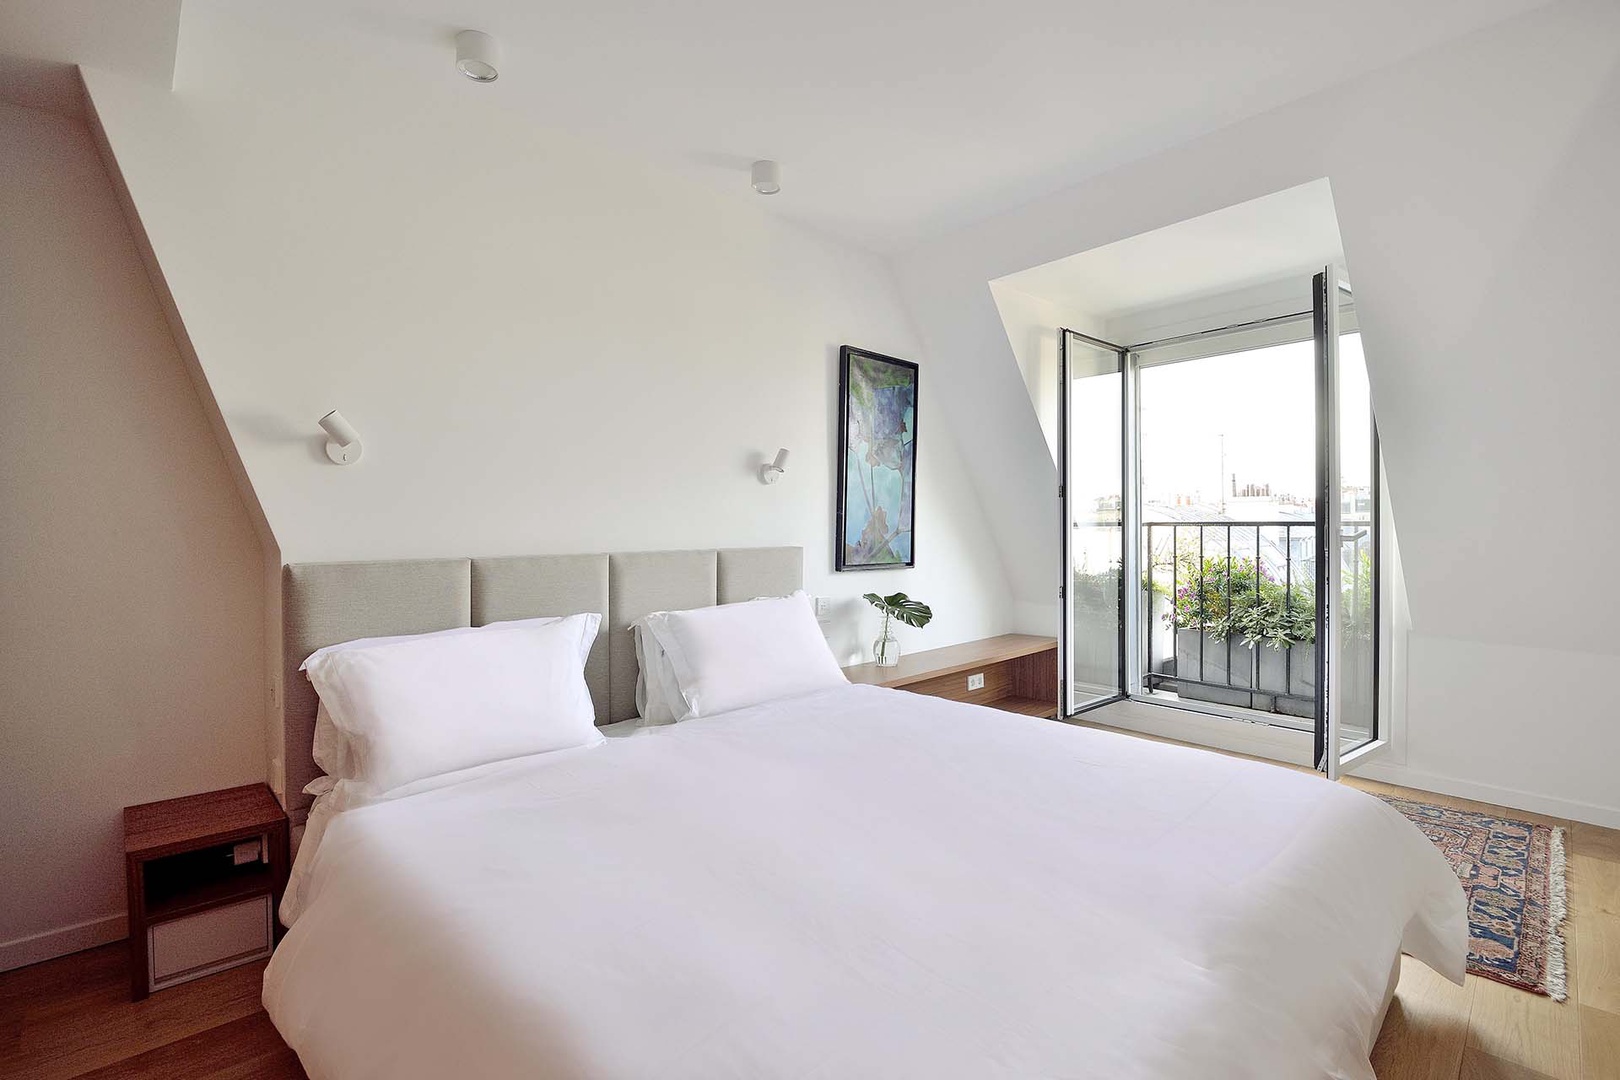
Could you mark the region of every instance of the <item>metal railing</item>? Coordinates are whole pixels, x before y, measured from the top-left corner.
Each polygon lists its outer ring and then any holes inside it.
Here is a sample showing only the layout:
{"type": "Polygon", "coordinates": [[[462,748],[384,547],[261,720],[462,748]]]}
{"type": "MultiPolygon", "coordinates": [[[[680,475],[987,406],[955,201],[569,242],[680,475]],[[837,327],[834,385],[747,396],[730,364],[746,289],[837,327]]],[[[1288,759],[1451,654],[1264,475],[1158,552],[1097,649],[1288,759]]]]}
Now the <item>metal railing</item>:
{"type": "Polygon", "coordinates": [[[1143,523],[1144,587],[1148,617],[1142,621],[1143,689],[1176,693],[1180,698],[1306,718],[1314,716],[1316,673],[1314,629],[1316,527],[1311,521],[1281,519],[1265,521],[1180,521],[1143,523]],[[1280,604],[1283,612],[1294,613],[1294,635],[1266,642],[1251,639],[1233,625],[1243,613],[1268,605],[1274,614],[1280,604]]]}

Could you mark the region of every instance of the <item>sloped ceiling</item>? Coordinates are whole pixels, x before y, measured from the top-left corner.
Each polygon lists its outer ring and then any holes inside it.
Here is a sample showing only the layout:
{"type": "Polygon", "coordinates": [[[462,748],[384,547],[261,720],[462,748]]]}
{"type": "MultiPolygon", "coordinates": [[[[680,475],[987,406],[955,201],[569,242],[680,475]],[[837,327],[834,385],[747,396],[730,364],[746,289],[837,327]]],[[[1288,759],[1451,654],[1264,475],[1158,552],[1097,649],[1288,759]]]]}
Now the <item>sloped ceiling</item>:
{"type": "Polygon", "coordinates": [[[1599,630],[1620,592],[1600,553],[1620,526],[1611,498],[1616,450],[1610,413],[1620,389],[1611,328],[1613,238],[1620,235],[1620,209],[1607,187],[1620,171],[1620,10],[1609,4],[1572,2],[1512,21],[922,246],[899,259],[901,282],[955,410],[981,422],[962,426],[968,454],[1020,598],[1048,604],[1055,595],[1058,539],[1055,475],[986,283],[1002,276],[1322,177],[1330,179],[1348,262],[1355,275],[1360,316],[1416,631],[1433,636],[1614,653],[1620,641],[1599,630]],[[1526,66],[1525,57],[1558,59],[1526,66]]]}
{"type": "Polygon", "coordinates": [[[1324,178],[1001,278],[993,284],[1088,312],[1093,320],[1106,320],[1288,279],[1308,278],[1330,262],[1343,262],[1343,250],[1329,182],[1324,178]]]}

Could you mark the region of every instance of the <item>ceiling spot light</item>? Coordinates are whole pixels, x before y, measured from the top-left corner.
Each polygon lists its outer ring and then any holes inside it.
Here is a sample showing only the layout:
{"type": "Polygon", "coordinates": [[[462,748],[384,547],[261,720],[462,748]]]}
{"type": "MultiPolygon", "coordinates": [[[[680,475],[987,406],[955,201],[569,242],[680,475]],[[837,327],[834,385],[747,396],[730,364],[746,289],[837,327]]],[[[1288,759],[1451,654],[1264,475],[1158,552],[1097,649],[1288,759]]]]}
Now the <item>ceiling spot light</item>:
{"type": "Polygon", "coordinates": [[[498,75],[499,51],[496,41],[488,34],[474,30],[463,30],[456,35],[456,68],[466,77],[476,82],[485,83],[496,81],[498,75]]]}
{"type": "Polygon", "coordinates": [[[754,190],[761,195],[774,195],[781,191],[780,166],[776,161],[766,160],[758,160],[753,163],[751,169],[751,183],[754,190]]]}

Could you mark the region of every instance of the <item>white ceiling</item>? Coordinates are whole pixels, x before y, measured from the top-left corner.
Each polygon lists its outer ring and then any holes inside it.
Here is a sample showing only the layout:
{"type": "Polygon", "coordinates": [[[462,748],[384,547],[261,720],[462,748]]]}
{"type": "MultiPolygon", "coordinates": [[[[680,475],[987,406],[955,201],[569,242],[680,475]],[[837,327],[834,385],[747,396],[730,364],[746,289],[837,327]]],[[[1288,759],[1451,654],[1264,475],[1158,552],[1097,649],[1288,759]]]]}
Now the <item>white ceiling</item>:
{"type": "Polygon", "coordinates": [[[815,3],[758,0],[612,0],[545,4],[510,0],[290,0],[314,23],[343,10],[388,37],[470,25],[499,35],[507,58],[494,92],[517,99],[533,114],[622,144],[747,194],[747,163],[761,156],[782,161],[784,190],[772,208],[875,249],[900,249],[1351,77],[1541,3],[1546,0],[1245,0],[1235,4],[1198,0],[955,0],[819,0],[815,3]]]}
{"type": "Polygon", "coordinates": [[[1149,309],[1313,273],[1329,262],[1343,263],[1342,245],[1329,180],[1321,179],[1001,278],[994,285],[1013,288],[1104,320],[1149,309]]]}
{"type": "MultiPolygon", "coordinates": [[[[1400,57],[1542,4],[1547,0],[1313,0],[1137,0],[1002,0],[998,3],[926,0],[679,0],[625,0],[540,4],[527,0],[287,0],[271,8],[308,33],[340,22],[375,41],[375,54],[411,67],[410,78],[443,79],[451,65],[437,65],[439,44],[455,29],[472,26],[497,34],[506,55],[499,82],[486,88],[508,107],[695,174],[748,198],[746,166],[760,156],[782,161],[784,187],[771,209],[873,249],[897,250],[1391,62],[1400,57]]],[[[146,75],[174,58],[172,15],[181,0],[8,0],[0,13],[0,85],[50,73],[71,60],[146,75]]],[[[236,0],[187,0],[184,15],[230,7],[236,0]]]]}

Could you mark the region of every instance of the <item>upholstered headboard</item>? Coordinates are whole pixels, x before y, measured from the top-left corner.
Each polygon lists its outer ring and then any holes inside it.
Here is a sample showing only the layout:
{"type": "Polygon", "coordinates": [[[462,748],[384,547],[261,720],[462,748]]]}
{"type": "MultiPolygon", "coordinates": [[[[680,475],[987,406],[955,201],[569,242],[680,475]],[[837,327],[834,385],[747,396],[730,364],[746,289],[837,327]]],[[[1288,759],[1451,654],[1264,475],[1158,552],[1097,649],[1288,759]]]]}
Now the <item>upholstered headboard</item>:
{"type": "Polygon", "coordinates": [[[791,592],[803,585],[803,550],[795,547],[632,553],[294,564],[283,567],[282,590],[284,703],[281,748],[287,809],[300,811],[312,801],[302,789],[321,774],[311,754],[318,699],[299,666],[318,648],[359,638],[419,633],[507,620],[595,611],[603,616],[602,627],[585,673],[600,724],[634,718],[637,669],[631,622],[653,611],[689,609],[791,592]]]}

